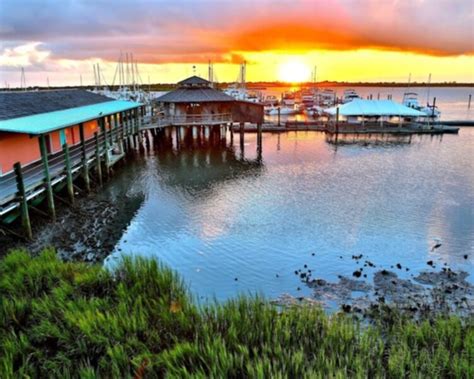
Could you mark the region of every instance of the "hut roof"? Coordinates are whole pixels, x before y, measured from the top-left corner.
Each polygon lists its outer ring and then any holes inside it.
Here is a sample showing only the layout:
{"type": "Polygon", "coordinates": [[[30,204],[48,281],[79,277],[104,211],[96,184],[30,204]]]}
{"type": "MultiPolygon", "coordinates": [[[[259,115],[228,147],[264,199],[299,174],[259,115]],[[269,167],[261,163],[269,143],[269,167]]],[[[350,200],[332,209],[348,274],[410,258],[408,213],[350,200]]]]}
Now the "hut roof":
{"type": "Polygon", "coordinates": [[[75,125],[120,112],[139,107],[143,104],[129,101],[114,100],[105,102],[66,109],[21,117],[5,120],[0,120],[0,131],[16,133],[24,133],[34,135],[39,135],[66,128],[70,126],[75,125]]]}
{"type": "Polygon", "coordinates": [[[113,100],[105,96],[97,94],[84,90],[70,89],[72,90],[56,90],[34,91],[0,92],[0,120],[7,120],[12,119],[50,112],[107,102],[113,100]]]}
{"type": "Polygon", "coordinates": [[[192,76],[182,81],[178,82],[178,88],[169,92],[162,96],[155,99],[157,102],[172,103],[211,102],[228,102],[235,101],[235,99],[219,90],[211,88],[211,82],[200,77],[196,76],[192,76]]]}
{"type": "Polygon", "coordinates": [[[178,86],[210,86],[211,84],[211,82],[195,75],[186,79],[179,82],[178,81],[178,86]]]}
{"type": "Polygon", "coordinates": [[[203,102],[231,102],[236,100],[234,98],[218,90],[210,88],[179,88],[169,92],[162,96],[157,98],[155,101],[159,102],[170,103],[180,103],[203,102]]]}
{"type": "Polygon", "coordinates": [[[416,117],[426,116],[426,114],[414,109],[395,102],[391,100],[372,100],[357,99],[339,106],[327,109],[325,112],[332,115],[336,114],[338,107],[340,116],[393,116],[416,117]]]}

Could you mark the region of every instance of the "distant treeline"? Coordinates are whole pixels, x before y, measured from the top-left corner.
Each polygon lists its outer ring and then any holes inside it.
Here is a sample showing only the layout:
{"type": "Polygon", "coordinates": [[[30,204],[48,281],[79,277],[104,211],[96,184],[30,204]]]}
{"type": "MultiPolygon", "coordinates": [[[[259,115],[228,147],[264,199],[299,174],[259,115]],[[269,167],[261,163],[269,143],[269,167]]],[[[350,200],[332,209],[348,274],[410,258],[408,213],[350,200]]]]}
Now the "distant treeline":
{"type": "MultiPolygon", "coordinates": [[[[254,89],[262,89],[272,87],[287,87],[291,86],[306,87],[402,87],[440,87],[474,87],[474,83],[442,82],[435,83],[417,82],[406,83],[402,82],[348,82],[324,81],[315,83],[311,82],[300,83],[296,83],[276,82],[247,82],[246,87],[254,89]]],[[[156,84],[142,85],[141,88],[147,91],[169,91],[176,88],[176,84],[172,83],[154,83],[156,84]]],[[[76,88],[80,88],[88,90],[93,90],[96,86],[52,86],[48,87],[40,86],[32,86],[26,88],[26,90],[69,89],[76,88]]],[[[217,88],[224,88],[235,83],[228,82],[217,83],[217,88]]],[[[16,88],[0,88],[0,91],[19,91],[24,89],[16,88]]],[[[108,89],[113,90],[118,90],[120,86],[107,86],[108,89]]]]}

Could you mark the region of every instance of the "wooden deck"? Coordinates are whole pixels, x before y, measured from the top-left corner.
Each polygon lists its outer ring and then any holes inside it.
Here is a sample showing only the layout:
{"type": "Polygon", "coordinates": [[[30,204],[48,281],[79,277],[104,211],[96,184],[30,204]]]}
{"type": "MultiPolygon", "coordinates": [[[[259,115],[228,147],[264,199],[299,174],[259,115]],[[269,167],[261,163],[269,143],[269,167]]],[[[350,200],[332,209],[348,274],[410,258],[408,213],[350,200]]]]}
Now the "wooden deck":
{"type": "MultiPolygon", "coordinates": [[[[124,125],[112,129],[104,133],[97,134],[97,140],[94,138],[85,140],[83,144],[81,143],[68,147],[68,151],[71,175],[75,178],[84,172],[84,166],[86,165],[88,169],[97,168],[97,159],[108,168],[124,157],[123,144],[124,139],[131,137],[136,134],[137,130],[128,125],[124,125]]],[[[40,196],[46,191],[46,178],[45,167],[42,161],[39,160],[21,168],[26,200],[27,202],[31,201],[40,196]]],[[[0,177],[0,217],[4,216],[20,207],[18,183],[18,178],[16,172],[12,171],[0,177]]],[[[64,149],[62,151],[49,155],[48,160],[49,175],[51,179],[51,186],[56,187],[64,185],[67,179],[66,153],[64,149]]]]}

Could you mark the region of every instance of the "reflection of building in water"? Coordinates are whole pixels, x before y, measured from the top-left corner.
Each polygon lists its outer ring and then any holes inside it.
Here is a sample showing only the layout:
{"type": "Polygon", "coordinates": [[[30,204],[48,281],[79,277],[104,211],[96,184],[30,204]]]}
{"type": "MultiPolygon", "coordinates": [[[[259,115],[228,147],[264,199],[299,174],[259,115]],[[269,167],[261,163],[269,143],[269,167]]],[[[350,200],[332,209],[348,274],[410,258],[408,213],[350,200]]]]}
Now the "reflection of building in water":
{"type": "Polygon", "coordinates": [[[149,128],[160,128],[172,126],[176,127],[177,141],[181,139],[183,134],[201,134],[201,128],[205,127],[203,133],[211,133],[219,139],[235,123],[240,124],[240,143],[243,150],[244,142],[244,133],[245,123],[257,124],[258,137],[257,146],[261,153],[262,137],[262,125],[264,116],[263,104],[256,103],[248,101],[238,100],[212,87],[210,82],[197,76],[193,76],[178,83],[177,88],[160,97],[155,100],[157,115],[153,116],[149,128]]]}
{"type": "Polygon", "coordinates": [[[233,145],[231,133],[225,133],[220,126],[207,127],[196,126],[187,128],[177,127],[169,127],[164,129],[160,136],[155,139],[155,154],[159,169],[169,173],[166,177],[168,184],[188,187],[207,187],[215,183],[245,176],[254,176],[259,174],[263,168],[261,154],[257,154],[257,158],[253,160],[245,159],[243,151],[237,152],[233,145]]]}

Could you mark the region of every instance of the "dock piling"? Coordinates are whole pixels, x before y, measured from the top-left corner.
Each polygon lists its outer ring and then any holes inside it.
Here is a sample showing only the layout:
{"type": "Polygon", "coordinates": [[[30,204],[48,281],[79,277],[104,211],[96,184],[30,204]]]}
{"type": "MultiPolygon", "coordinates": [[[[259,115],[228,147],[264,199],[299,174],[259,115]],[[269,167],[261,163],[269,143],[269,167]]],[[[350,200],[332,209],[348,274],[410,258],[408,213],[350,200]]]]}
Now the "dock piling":
{"type": "Polygon", "coordinates": [[[103,184],[102,172],[101,163],[100,150],[100,146],[97,132],[94,133],[95,146],[96,166],[96,171],[99,181],[100,186],[104,185],[103,184]]]}
{"type": "Polygon", "coordinates": [[[84,127],[82,123],[80,123],[79,126],[81,144],[82,160],[83,178],[85,183],[86,191],[90,193],[90,182],[88,166],[86,150],[85,143],[84,131],[84,127]]]}
{"type": "Polygon", "coordinates": [[[66,177],[67,183],[67,188],[69,200],[71,204],[74,204],[74,192],[73,179],[71,167],[70,157],[68,144],[64,142],[63,147],[63,149],[65,160],[66,177]]]}
{"type": "Polygon", "coordinates": [[[46,188],[48,211],[54,223],[56,219],[56,217],[53,190],[52,186],[50,173],[49,171],[48,154],[46,146],[46,142],[45,135],[43,134],[39,136],[39,141],[42,160],[44,173],[44,180],[46,188]]]}
{"type": "Polygon", "coordinates": [[[18,190],[20,205],[22,226],[26,235],[28,239],[32,240],[32,235],[31,222],[30,222],[28,206],[24,184],[22,170],[20,161],[14,164],[14,171],[16,175],[17,188],[18,190]]]}

